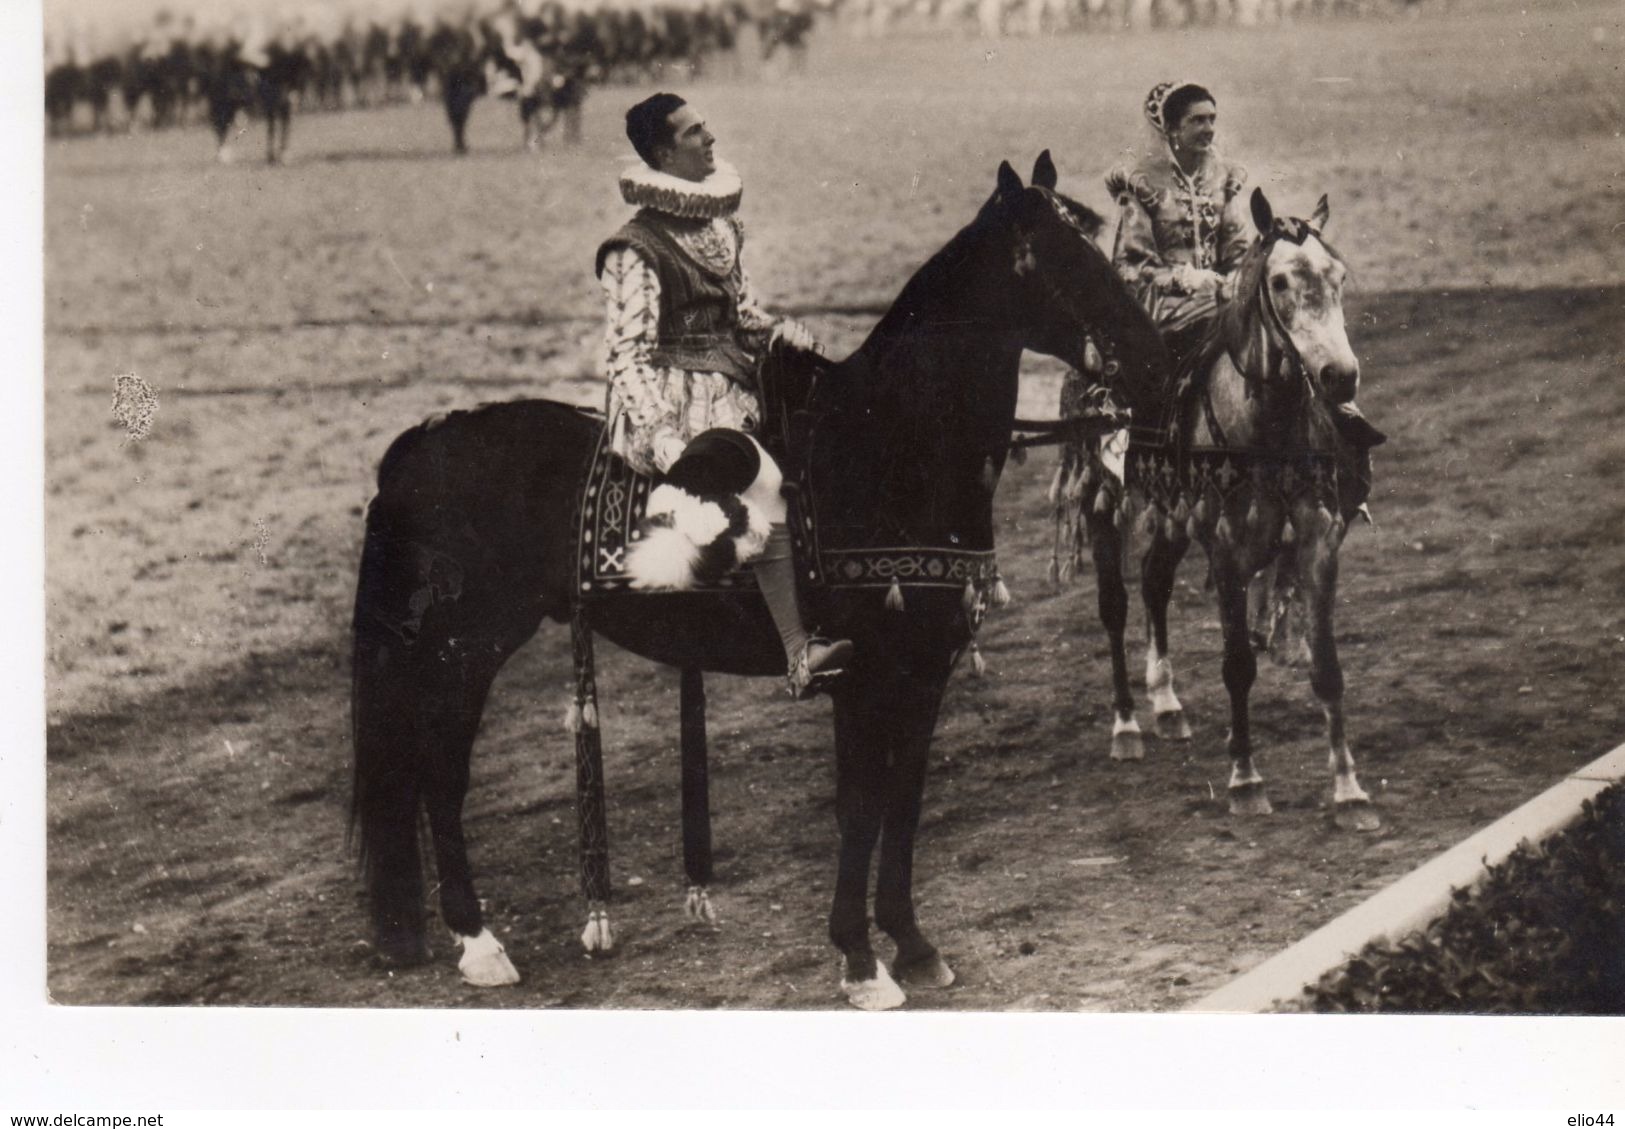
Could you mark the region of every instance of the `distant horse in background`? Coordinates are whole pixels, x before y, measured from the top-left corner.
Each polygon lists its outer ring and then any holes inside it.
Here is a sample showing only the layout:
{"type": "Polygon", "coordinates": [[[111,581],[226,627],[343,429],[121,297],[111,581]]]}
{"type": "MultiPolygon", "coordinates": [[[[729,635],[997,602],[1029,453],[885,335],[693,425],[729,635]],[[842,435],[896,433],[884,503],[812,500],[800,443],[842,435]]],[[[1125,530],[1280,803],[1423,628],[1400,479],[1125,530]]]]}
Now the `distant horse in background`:
{"type": "Polygon", "coordinates": [[[233,43],[221,47],[203,46],[195,54],[195,69],[202,88],[209,120],[216,138],[218,160],[224,163],[231,161],[230,134],[238,115],[255,107],[257,99],[257,81],[254,71],[239,57],[237,44],[233,43]]]}
{"type": "MultiPolygon", "coordinates": [[[[1007,163],[976,218],[920,269],[854,355],[819,371],[800,419],[815,421],[790,452],[808,489],[798,495],[819,539],[811,564],[830,573],[807,593],[811,623],[855,643],[856,658],[833,688],[839,861],[828,933],[843,957],[842,988],[864,1010],[899,1006],[903,983],[945,987],[955,975],[916,922],[912,867],[930,744],[949,675],[995,595],[993,496],[1009,450],[1024,348],[1080,364],[1086,340],[1099,343],[1126,380],[1159,383],[1168,358],[1154,327],[1092,240],[1100,218],[1054,191],[1057,172],[1046,151],[1026,187],[1007,163]],[[870,945],[867,889],[876,845],[880,852],[873,921],[897,943],[893,978],[870,945]],[[835,566],[820,565],[830,544],[855,546],[835,566]]],[[[684,672],[685,825],[689,825],[688,753],[704,716],[689,709],[702,670],[782,678],[784,654],[759,592],[581,594],[577,571],[583,488],[603,426],[600,418],[562,404],[524,400],[458,412],[403,433],[384,456],[367,519],[353,623],[354,826],[358,831],[376,945],[385,959],[410,962],[427,958],[418,814],[426,808],[435,852],[442,917],[464,950],[459,966],[470,983],[513,984],[519,975],[485,924],[472,881],[462,822],[474,738],[496,672],[549,619],[570,623],[576,668],[577,801],[589,952],[612,946],[601,746],[592,662],[592,634],[684,672]]]]}
{"type": "Polygon", "coordinates": [[[1356,396],[1360,370],[1346,334],[1342,304],[1345,263],[1320,237],[1330,211],[1323,196],[1310,220],[1277,218],[1261,190],[1254,190],[1251,213],[1261,235],[1236,269],[1236,293],[1184,367],[1177,387],[1112,380],[1110,392],[1129,406],[1133,427],[1103,442],[1068,447],[1052,491],[1068,551],[1079,556],[1086,533],[1097,577],[1100,618],[1109,635],[1114,689],[1113,759],[1136,759],[1144,754],[1123,648],[1127,606],[1123,570],[1126,534],[1135,517],[1150,543],[1142,563],[1142,592],[1148,619],[1146,678],[1159,736],[1188,740],[1191,732],[1174,689],[1167,634],[1167,611],[1179,562],[1193,541],[1204,548],[1217,591],[1224,646],[1223,676],[1230,699],[1230,811],[1240,816],[1272,811],[1252,754],[1247,703],[1257,664],[1248,627],[1250,581],[1268,567],[1290,563],[1306,614],[1312,688],[1324,709],[1337,822],[1348,829],[1373,830],[1381,821],[1357,779],[1345,732],[1343,680],[1333,628],[1339,549],[1348,525],[1370,493],[1370,457],[1338,436],[1331,410],[1356,396]]]}
{"type": "Polygon", "coordinates": [[[304,46],[274,43],[267,49],[268,61],[258,71],[257,91],[259,107],[267,128],[267,162],[274,164],[284,160],[290,137],[293,92],[305,88],[313,75],[314,65],[304,46]]]}

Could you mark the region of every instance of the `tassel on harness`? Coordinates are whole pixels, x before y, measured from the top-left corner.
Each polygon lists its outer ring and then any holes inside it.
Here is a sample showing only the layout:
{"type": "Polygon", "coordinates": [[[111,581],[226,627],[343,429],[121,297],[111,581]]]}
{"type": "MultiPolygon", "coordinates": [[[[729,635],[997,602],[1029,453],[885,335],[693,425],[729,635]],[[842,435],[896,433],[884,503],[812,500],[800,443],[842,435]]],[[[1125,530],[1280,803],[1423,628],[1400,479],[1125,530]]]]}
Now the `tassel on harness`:
{"type": "Polygon", "coordinates": [[[888,610],[897,611],[903,611],[905,606],[903,594],[898,581],[894,579],[885,597],[884,605],[888,610]]]}
{"type": "Polygon", "coordinates": [[[1066,478],[1066,467],[1058,466],[1051,483],[1046,493],[1047,500],[1053,506],[1059,503],[1064,482],[1066,478]]]}

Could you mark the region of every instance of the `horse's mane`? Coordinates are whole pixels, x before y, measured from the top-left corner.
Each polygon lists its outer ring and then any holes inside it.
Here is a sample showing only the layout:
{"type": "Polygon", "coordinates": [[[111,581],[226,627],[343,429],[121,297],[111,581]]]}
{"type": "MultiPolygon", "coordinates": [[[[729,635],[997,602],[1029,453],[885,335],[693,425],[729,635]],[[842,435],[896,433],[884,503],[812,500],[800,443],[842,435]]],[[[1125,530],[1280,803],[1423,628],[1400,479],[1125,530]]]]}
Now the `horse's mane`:
{"type": "Polygon", "coordinates": [[[1209,325],[1196,346],[1182,361],[1177,375],[1180,387],[1191,388],[1201,374],[1209,371],[1221,355],[1229,350],[1229,342],[1244,340],[1260,315],[1259,304],[1262,280],[1268,257],[1266,240],[1258,237],[1248,249],[1234,273],[1235,287],[1232,296],[1209,325]]]}
{"type": "Polygon", "coordinates": [[[872,342],[889,335],[913,317],[921,295],[935,293],[941,288],[944,277],[971,252],[971,245],[987,230],[993,203],[991,198],[965,226],[915,270],[885,313],[873,328],[861,352],[872,342]]]}
{"type": "Polygon", "coordinates": [[[1076,224],[1098,249],[1098,237],[1105,225],[1106,219],[1092,209],[1066,196],[1058,191],[1050,190],[1050,195],[1063,210],[1076,224]]]}
{"type": "MultiPolygon", "coordinates": [[[[895,300],[871,332],[872,338],[894,330],[898,321],[911,317],[919,294],[933,292],[944,275],[953,269],[970,252],[970,246],[987,230],[997,199],[996,195],[985,202],[973,218],[920,266],[899,291],[895,300]]],[[[1086,206],[1054,190],[1048,190],[1047,194],[1093,244],[1105,224],[1104,218],[1086,206]]]]}

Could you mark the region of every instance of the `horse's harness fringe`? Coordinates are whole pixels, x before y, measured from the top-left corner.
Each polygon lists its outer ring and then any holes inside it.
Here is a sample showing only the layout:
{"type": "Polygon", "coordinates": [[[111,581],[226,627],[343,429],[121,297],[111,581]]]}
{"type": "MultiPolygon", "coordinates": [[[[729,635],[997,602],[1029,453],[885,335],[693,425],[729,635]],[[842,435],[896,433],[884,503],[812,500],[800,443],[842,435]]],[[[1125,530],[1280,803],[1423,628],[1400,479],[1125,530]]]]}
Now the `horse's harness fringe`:
{"type": "MultiPolygon", "coordinates": [[[[1160,525],[1167,536],[1195,538],[1202,528],[1211,528],[1218,539],[1229,540],[1235,531],[1223,504],[1236,489],[1249,488],[1253,492],[1243,520],[1251,527],[1261,519],[1258,496],[1266,490],[1287,501],[1310,489],[1325,508],[1336,509],[1338,469],[1335,454],[1314,450],[1287,452],[1229,445],[1212,407],[1210,380],[1187,377],[1178,397],[1199,396],[1205,422],[1216,442],[1212,447],[1191,448],[1179,439],[1177,411],[1151,439],[1137,432],[1131,442],[1122,485],[1100,465],[1099,449],[1083,439],[1062,438],[1065,420],[1040,431],[1047,441],[1068,444],[1049,494],[1057,516],[1057,538],[1050,565],[1051,578],[1064,582],[1081,563],[1088,525],[1079,519],[1085,512],[1111,517],[1119,529],[1126,529],[1131,517],[1130,486],[1146,508],[1136,526],[1149,535],[1160,525]]],[[[1302,383],[1313,399],[1319,392],[1315,375],[1308,370],[1272,299],[1265,274],[1260,276],[1257,294],[1264,373],[1253,373],[1231,353],[1229,360],[1250,390],[1269,378],[1277,368],[1302,383]]],[[[1320,233],[1301,221],[1277,220],[1258,253],[1268,255],[1269,245],[1281,238],[1299,244],[1320,233]]],[[[1096,416],[1080,418],[1094,422],[1092,439],[1117,429],[1122,423],[1096,416]]],[[[1018,429],[1040,430],[1029,421],[1017,421],[1018,429]]]]}

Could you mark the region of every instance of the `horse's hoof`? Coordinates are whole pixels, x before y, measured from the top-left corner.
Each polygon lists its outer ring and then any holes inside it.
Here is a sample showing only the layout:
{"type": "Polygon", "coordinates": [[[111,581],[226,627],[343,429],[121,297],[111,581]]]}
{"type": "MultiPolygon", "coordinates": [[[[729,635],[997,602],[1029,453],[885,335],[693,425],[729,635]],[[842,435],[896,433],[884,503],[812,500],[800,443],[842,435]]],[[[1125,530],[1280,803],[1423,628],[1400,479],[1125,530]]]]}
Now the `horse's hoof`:
{"type": "Polygon", "coordinates": [[[1369,832],[1379,830],[1382,826],[1381,816],[1369,800],[1356,800],[1337,803],[1334,814],[1334,823],[1341,831],[1369,832]]]}
{"type": "Polygon", "coordinates": [[[475,937],[457,936],[465,952],[459,962],[459,970],[465,982],[477,987],[501,987],[519,983],[520,975],[506,955],[504,947],[487,928],[475,937]]]}
{"type": "Polygon", "coordinates": [[[693,885],[688,887],[685,902],[685,913],[692,920],[713,928],[717,928],[718,920],[705,886],[693,885]]]}
{"type": "Polygon", "coordinates": [[[900,959],[894,963],[895,978],[911,987],[946,989],[956,981],[956,975],[938,953],[932,953],[929,957],[905,963],[900,959]]]}
{"type": "Polygon", "coordinates": [[[432,957],[427,941],[420,933],[392,932],[376,935],[373,946],[373,961],[379,967],[386,970],[412,968],[427,963],[432,957]]]}
{"type": "Polygon", "coordinates": [[[598,908],[590,910],[588,922],[580,938],[584,950],[589,954],[609,954],[614,948],[614,938],[606,909],[598,908]]]}
{"type": "Polygon", "coordinates": [[[843,979],[841,987],[849,1002],[858,1009],[868,1011],[890,1010],[901,1006],[906,1000],[906,995],[890,975],[884,965],[876,961],[876,976],[869,980],[854,982],[843,979]]]}
{"type": "Polygon", "coordinates": [[[1138,761],[1144,758],[1144,746],[1142,734],[1138,729],[1113,732],[1110,759],[1120,761],[1138,761]]]}
{"type": "Polygon", "coordinates": [[[1192,732],[1187,719],[1182,710],[1177,710],[1155,715],[1156,734],[1162,739],[1180,741],[1189,741],[1192,737],[1192,732]]]}
{"type": "Polygon", "coordinates": [[[1245,817],[1267,816],[1273,814],[1273,809],[1262,784],[1248,784],[1231,787],[1230,800],[1229,811],[1232,816],[1245,817]]]}

